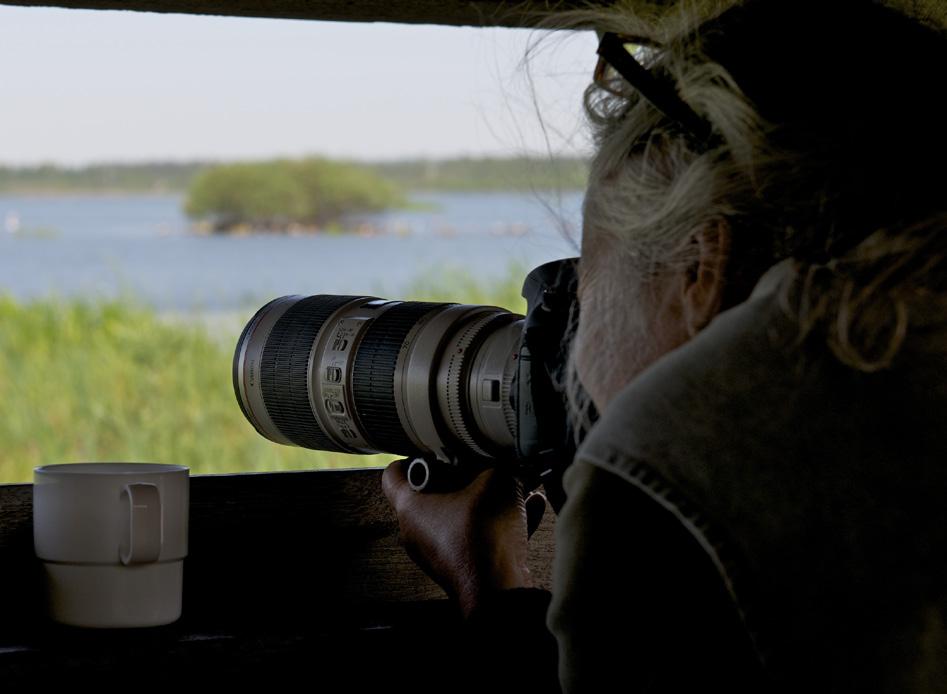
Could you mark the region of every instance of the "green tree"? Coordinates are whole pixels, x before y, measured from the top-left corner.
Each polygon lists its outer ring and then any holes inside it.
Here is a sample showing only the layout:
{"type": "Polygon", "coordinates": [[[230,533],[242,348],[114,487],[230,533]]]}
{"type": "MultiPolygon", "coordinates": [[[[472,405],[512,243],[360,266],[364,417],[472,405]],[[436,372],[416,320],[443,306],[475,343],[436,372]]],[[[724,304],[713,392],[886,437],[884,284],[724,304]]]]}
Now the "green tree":
{"type": "Polygon", "coordinates": [[[339,220],[347,214],[376,211],[404,204],[403,196],[392,184],[370,171],[355,165],[331,161],[320,158],[309,158],[301,160],[284,159],[262,162],[229,164],[212,167],[197,175],[188,192],[184,211],[192,218],[209,219],[216,230],[227,230],[242,225],[272,230],[282,230],[293,224],[315,227],[321,227],[339,220]]]}

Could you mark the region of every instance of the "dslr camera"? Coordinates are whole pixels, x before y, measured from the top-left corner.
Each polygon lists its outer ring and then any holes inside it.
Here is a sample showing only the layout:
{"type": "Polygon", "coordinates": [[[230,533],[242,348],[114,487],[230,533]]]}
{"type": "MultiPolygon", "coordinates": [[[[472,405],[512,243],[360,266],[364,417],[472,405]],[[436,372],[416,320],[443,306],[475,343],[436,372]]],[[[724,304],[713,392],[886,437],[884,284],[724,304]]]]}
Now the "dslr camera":
{"type": "Polygon", "coordinates": [[[233,358],[233,386],[242,412],[261,435],[275,442],[315,449],[361,454],[392,453],[409,457],[408,481],[416,491],[446,488],[490,465],[509,466],[529,490],[543,484],[554,509],[561,505],[560,473],[572,460],[580,436],[568,418],[564,382],[566,357],[579,310],[575,298],[577,257],[544,264],[527,274],[521,293],[528,303],[525,317],[495,306],[384,300],[373,296],[295,295],[276,298],[259,309],[242,331],[233,358]]]}

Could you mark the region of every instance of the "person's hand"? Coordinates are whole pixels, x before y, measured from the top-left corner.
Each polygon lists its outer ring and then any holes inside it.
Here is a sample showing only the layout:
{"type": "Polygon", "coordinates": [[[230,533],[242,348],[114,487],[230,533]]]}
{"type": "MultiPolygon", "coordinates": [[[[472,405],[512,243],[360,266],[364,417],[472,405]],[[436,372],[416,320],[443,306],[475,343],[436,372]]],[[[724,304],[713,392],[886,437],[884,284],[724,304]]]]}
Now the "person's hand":
{"type": "Polygon", "coordinates": [[[491,592],[512,588],[532,586],[527,560],[527,540],[532,527],[537,524],[545,508],[545,498],[537,494],[529,496],[529,521],[522,483],[510,474],[498,468],[490,468],[482,472],[461,490],[449,492],[416,492],[407,484],[406,469],[411,460],[397,460],[388,466],[382,477],[383,490],[398,516],[401,541],[409,555],[452,597],[456,598],[464,615],[468,616],[481,599],[491,592]]]}

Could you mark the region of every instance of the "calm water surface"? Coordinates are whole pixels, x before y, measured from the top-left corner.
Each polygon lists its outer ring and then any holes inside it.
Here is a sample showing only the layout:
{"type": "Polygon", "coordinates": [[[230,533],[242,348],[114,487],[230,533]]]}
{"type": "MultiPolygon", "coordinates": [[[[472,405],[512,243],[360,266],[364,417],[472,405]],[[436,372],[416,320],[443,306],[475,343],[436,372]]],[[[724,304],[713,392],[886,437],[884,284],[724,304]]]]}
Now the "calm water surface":
{"type": "Polygon", "coordinates": [[[578,254],[576,248],[562,233],[563,226],[574,230],[580,227],[581,192],[560,194],[470,193],[414,194],[413,199],[434,209],[369,215],[356,220],[369,235],[202,235],[194,232],[182,213],[180,196],[140,196],[0,197],[0,290],[22,300],[50,295],[108,297],[128,292],[164,312],[217,312],[242,309],[283,294],[371,293],[395,299],[424,273],[460,269],[485,279],[507,277],[511,263],[528,269],[549,260],[578,254]]]}

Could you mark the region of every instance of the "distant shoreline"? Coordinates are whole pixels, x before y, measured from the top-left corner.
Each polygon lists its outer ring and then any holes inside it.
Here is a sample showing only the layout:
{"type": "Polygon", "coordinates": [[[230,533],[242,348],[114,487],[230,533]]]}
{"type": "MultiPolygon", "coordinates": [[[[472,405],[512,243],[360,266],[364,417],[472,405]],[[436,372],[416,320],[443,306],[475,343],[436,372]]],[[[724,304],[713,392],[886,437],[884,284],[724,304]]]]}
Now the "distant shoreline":
{"type": "MultiPolygon", "coordinates": [[[[389,162],[348,162],[370,170],[394,184],[402,190],[416,193],[431,192],[518,192],[583,190],[586,184],[588,161],[583,158],[512,157],[508,158],[461,158],[441,160],[418,159],[389,162]]],[[[0,166],[0,196],[35,196],[64,197],[72,195],[112,197],[125,196],[162,196],[185,195],[195,177],[202,172],[221,163],[208,161],[179,163],[148,162],[136,164],[99,164],[76,168],[48,165],[22,167],[0,166]]]]}
{"type": "Polygon", "coordinates": [[[185,193],[181,191],[158,191],[119,189],[110,190],[94,189],[52,189],[11,188],[7,189],[0,189],[0,198],[8,197],[57,198],[81,197],[86,198],[92,197],[109,198],[136,198],[151,197],[156,198],[183,197],[185,193]]]}
{"type": "MultiPolygon", "coordinates": [[[[178,190],[157,191],[118,189],[113,190],[83,189],[54,190],[46,189],[17,189],[0,189],[0,198],[97,198],[183,198],[187,192],[178,190]]],[[[495,193],[523,194],[565,192],[565,193],[580,192],[584,190],[584,186],[510,189],[437,189],[431,188],[406,190],[408,195],[446,194],[453,193],[461,194],[474,193],[486,194],[495,193]]],[[[428,210],[425,203],[409,202],[407,209],[428,210]]]]}

